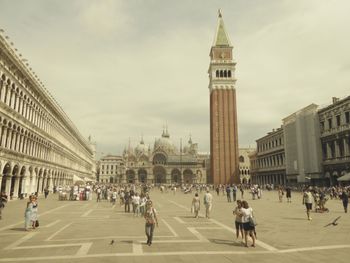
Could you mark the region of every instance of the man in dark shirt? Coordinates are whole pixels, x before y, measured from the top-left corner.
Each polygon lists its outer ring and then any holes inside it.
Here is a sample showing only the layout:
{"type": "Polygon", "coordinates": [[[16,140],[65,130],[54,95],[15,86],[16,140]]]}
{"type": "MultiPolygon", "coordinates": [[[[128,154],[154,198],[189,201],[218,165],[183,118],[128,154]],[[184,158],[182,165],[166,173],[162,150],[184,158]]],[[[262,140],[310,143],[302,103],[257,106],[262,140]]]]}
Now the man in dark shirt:
{"type": "Polygon", "coordinates": [[[345,213],[347,213],[347,209],[348,205],[349,196],[346,190],[344,189],[342,192],[341,196],[340,197],[341,201],[342,200],[345,213]]]}

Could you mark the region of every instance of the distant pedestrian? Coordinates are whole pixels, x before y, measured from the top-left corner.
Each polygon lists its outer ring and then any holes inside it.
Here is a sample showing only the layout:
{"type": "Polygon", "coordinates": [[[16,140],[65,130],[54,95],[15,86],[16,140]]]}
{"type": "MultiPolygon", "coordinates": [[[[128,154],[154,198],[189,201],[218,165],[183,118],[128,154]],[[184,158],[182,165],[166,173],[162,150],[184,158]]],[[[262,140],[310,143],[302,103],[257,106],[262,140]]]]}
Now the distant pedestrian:
{"type": "Polygon", "coordinates": [[[278,188],[278,192],[279,202],[282,202],[283,201],[283,197],[284,193],[283,189],[281,186],[278,188]]]}
{"type": "Polygon", "coordinates": [[[310,212],[312,209],[312,200],[313,198],[310,188],[307,188],[303,195],[303,205],[304,203],[306,207],[306,211],[308,220],[312,220],[311,215],[310,217],[310,212]]]}
{"type": "Polygon", "coordinates": [[[229,185],[227,185],[226,189],[227,201],[230,202],[231,202],[231,189],[229,185]]]}
{"type": "Polygon", "coordinates": [[[156,209],[154,207],[153,209],[153,204],[151,200],[148,200],[146,203],[146,208],[144,216],[145,220],[145,231],[147,238],[147,243],[150,247],[152,243],[154,230],[155,226],[159,227],[158,226],[158,222],[156,209]]]}
{"type": "Polygon", "coordinates": [[[29,231],[29,229],[32,225],[33,227],[32,218],[32,211],[33,209],[32,196],[29,196],[29,199],[26,205],[25,213],[24,217],[25,215],[25,231],[29,231]]]}
{"type": "Polygon", "coordinates": [[[8,198],[8,197],[5,192],[1,192],[0,197],[0,221],[2,218],[2,212],[5,207],[6,202],[7,204],[8,198]]]}
{"type": "Polygon", "coordinates": [[[204,196],[204,204],[206,208],[206,218],[210,219],[210,213],[212,208],[212,204],[213,198],[209,190],[209,188],[204,196]]]}
{"type": "Polygon", "coordinates": [[[196,194],[195,192],[195,195],[192,201],[192,208],[195,215],[195,218],[198,218],[198,214],[200,209],[200,199],[197,192],[196,194]]]}
{"type": "Polygon", "coordinates": [[[244,197],[244,190],[242,185],[240,185],[241,199],[245,198],[244,197]]]}
{"type": "Polygon", "coordinates": [[[47,199],[47,198],[49,194],[49,189],[46,187],[44,190],[45,199],[47,199]]]}
{"type": "Polygon", "coordinates": [[[291,202],[291,189],[288,185],[286,188],[286,194],[287,202],[291,202]]]}
{"type": "Polygon", "coordinates": [[[232,187],[233,201],[233,202],[237,202],[236,201],[237,187],[238,186],[234,185],[232,187]]]}
{"type": "Polygon", "coordinates": [[[348,202],[349,200],[349,196],[345,189],[342,191],[342,195],[341,193],[340,198],[342,201],[344,209],[344,212],[347,213],[348,202]]]}
{"type": "Polygon", "coordinates": [[[36,196],[32,196],[31,203],[32,204],[31,217],[32,228],[35,229],[37,226],[38,228],[38,205],[37,198],[36,196]]]}

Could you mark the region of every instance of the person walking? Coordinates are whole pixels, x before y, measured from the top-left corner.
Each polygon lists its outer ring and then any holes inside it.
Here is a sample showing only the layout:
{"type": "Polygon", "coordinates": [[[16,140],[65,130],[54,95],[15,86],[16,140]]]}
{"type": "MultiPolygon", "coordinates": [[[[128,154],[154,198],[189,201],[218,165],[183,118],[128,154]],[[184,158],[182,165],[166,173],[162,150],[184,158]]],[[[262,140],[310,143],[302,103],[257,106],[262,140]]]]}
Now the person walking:
{"type": "Polygon", "coordinates": [[[233,200],[235,203],[236,201],[236,196],[237,190],[237,186],[234,184],[232,188],[233,200]]]}
{"type": "Polygon", "coordinates": [[[210,219],[210,213],[212,208],[212,204],[213,198],[208,188],[207,191],[205,195],[204,196],[204,204],[206,208],[206,218],[210,219]]]}
{"type": "Polygon", "coordinates": [[[251,218],[253,218],[253,209],[250,207],[249,206],[247,201],[242,201],[242,209],[241,207],[242,213],[241,212],[242,218],[242,220],[244,231],[245,246],[248,247],[248,235],[251,237],[252,241],[252,247],[255,247],[255,242],[256,238],[255,233],[255,227],[251,222],[251,218]]]}
{"type": "Polygon", "coordinates": [[[290,204],[291,200],[291,187],[287,186],[286,189],[286,194],[287,202],[289,202],[290,204]]]}
{"type": "Polygon", "coordinates": [[[49,189],[46,187],[44,190],[45,199],[47,199],[47,198],[49,194],[49,189]]]}
{"type": "Polygon", "coordinates": [[[195,192],[195,195],[192,201],[192,205],[193,211],[195,215],[195,218],[198,218],[198,214],[200,209],[200,199],[197,192],[196,194],[195,192]]]}
{"type": "Polygon", "coordinates": [[[283,196],[284,194],[283,189],[281,186],[278,188],[278,192],[279,202],[282,202],[283,200],[283,196]]]}
{"type": "Polygon", "coordinates": [[[5,205],[7,202],[8,201],[8,197],[5,192],[1,192],[0,195],[0,221],[2,218],[2,212],[5,207],[5,205]]]}
{"type": "Polygon", "coordinates": [[[158,222],[156,209],[153,206],[153,204],[151,200],[148,200],[146,203],[146,208],[144,216],[145,220],[145,231],[147,239],[147,245],[150,246],[151,246],[153,239],[153,235],[155,226],[159,227],[158,226],[158,222]]]}
{"type": "Polygon", "coordinates": [[[243,240],[244,236],[244,232],[242,220],[242,214],[243,216],[242,209],[242,204],[241,200],[237,200],[237,205],[235,209],[233,211],[233,215],[237,216],[235,217],[235,221],[236,237],[238,239],[239,237],[239,235],[240,233],[243,240]]]}
{"type": "Polygon", "coordinates": [[[229,185],[227,185],[226,188],[227,201],[230,202],[231,202],[231,189],[229,185]]]}
{"type": "Polygon", "coordinates": [[[307,188],[303,195],[303,205],[307,206],[306,207],[306,211],[308,220],[311,221],[312,219],[310,215],[310,211],[312,210],[312,201],[313,197],[311,191],[311,189],[309,188],[307,188]]]}
{"type": "Polygon", "coordinates": [[[125,212],[128,212],[129,214],[130,210],[130,200],[131,202],[130,198],[131,200],[130,193],[128,192],[126,192],[124,196],[124,200],[125,212]]]}
{"type": "Polygon", "coordinates": [[[341,193],[340,198],[342,201],[344,209],[344,212],[347,213],[347,209],[349,200],[349,196],[345,189],[343,189],[342,194],[341,193]]]}
{"type": "Polygon", "coordinates": [[[25,214],[24,213],[25,219],[25,231],[29,231],[30,226],[34,225],[33,224],[31,220],[32,218],[32,208],[33,210],[32,196],[29,196],[29,199],[26,205],[25,214]]]}
{"type": "Polygon", "coordinates": [[[38,205],[37,198],[36,196],[32,196],[31,203],[31,212],[30,216],[32,225],[32,227],[34,230],[37,226],[38,228],[38,205]]]}

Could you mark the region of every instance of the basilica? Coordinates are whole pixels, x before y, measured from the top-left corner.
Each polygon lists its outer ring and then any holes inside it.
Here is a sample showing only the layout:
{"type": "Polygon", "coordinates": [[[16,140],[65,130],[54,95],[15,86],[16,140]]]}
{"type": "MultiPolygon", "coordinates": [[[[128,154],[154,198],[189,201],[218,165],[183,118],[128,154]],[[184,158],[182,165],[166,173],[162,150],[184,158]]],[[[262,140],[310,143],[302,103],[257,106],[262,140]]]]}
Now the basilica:
{"type": "Polygon", "coordinates": [[[153,146],[145,144],[142,138],[136,147],[127,147],[123,152],[121,156],[111,155],[107,155],[100,160],[98,166],[98,178],[100,182],[107,183],[143,183],[166,184],[180,184],[207,183],[208,155],[198,153],[198,145],[189,138],[188,142],[178,148],[172,141],[169,134],[168,129],[164,129],[160,138],[156,138],[153,146]]]}

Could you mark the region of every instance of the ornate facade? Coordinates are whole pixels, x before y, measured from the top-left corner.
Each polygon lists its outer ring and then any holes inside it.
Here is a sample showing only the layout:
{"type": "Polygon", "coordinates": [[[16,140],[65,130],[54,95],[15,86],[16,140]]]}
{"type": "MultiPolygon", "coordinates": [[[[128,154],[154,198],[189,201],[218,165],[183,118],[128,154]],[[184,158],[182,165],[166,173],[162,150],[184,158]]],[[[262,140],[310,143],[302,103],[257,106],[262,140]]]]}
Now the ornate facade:
{"type": "Polygon", "coordinates": [[[337,178],[347,173],[350,173],[350,96],[349,96],[341,100],[333,97],[333,104],[319,110],[318,114],[320,123],[321,135],[322,153],[323,167],[325,175],[325,180],[327,185],[333,185],[337,184],[337,178]]]}
{"type": "Polygon", "coordinates": [[[83,137],[55,100],[43,86],[34,73],[24,63],[21,55],[16,53],[2,35],[0,35],[0,189],[15,199],[23,194],[40,193],[47,187],[52,190],[53,186],[73,184],[73,175],[90,178],[94,176],[94,147],[91,142],[83,137]]]}
{"type": "Polygon", "coordinates": [[[254,150],[256,149],[248,148],[239,148],[239,164],[240,178],[240,182],[246,184],[246,183],[250,183],[251,176],[250,175],[251,168],[250,165],[250,154],[256,151],[254,150]]]}
{"type": "MultiPolygon", "coordinates": [[[[167,128],[158,139],[155,140],[153,147],[146,145],[142,138],[136,148],[129,146],[123,153],[119,160],[115,155],[113,163],[114,168],[109,167],[109,172],[113,171],[113,174],[106,175],[99,177],[103,180],[108,180],[108,182],[121,183],[143,183],[166,184],[183,184],[206,183],[206,163],[204,158],[198,154],[197,150],[198,146],[197,143],[193,143],[191,138],[183,148],[179,150],[171,140],[167,128]]],[[[107,165],[107,159],[105,156],[104,162],[100,161],[100,175],[103,169],[106,173],[108,167],[102,168],[102,164],[107,165]]]]}
{"type": "Polygon", "coordinates": [[[236,80],[234,75],[236,64],[233,59],[232,52],[233,48],[226,32],[222,16],[219,10],[218,24],[213,46],[210,52],[210,66],[208,71],[209,75],[210,105],[210,141],[211,163],[211,183],[216,184],[239,183],[238,139],[237,124],[236,93],[235,86],[236,80]]]}

